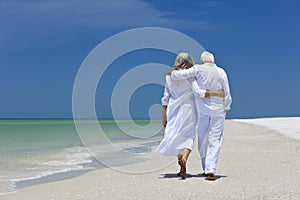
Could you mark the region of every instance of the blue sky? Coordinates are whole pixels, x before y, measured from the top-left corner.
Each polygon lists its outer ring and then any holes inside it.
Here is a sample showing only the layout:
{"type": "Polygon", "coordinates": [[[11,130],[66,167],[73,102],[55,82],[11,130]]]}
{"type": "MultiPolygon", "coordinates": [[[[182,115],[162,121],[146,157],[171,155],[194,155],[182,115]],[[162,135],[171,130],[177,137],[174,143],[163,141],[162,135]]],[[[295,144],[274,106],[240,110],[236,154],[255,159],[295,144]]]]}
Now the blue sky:
{"type": "MultiPolygon", "coordinates": [[[[179,31],[193,38],[203,46],[214,53],[216,58],[216,63],[227,71],[232,92],[233,100],[232,109],[228,114],[228,118],[247,118],[273,116],[300,116],[300,75],[299,62],[300,30],[300,3],[295,0],[219,1],[149,0],[145,1],[137,0],[86,1],[72,0],[29,0],[25,1],[9,0],[0,0],[0,89],[1,93],[0,108],[0,118],[65,118],[72,117],[72,90],[77,71],[88,53],[102,41],[122,31],[134,28],[152,26],[164,27],[179,31]]],[[[99,117],[111,117],[110,104],[110,97],[113,86],[123,73],[140,64],[151,62],[161,63],[172,66],[175,56],[167,52],[149,49],[133,52],[115,61],[100,81],[96,96],[96,109],[99,117]]],[[[131,99],[130,110],[133,117],[147,117],[149,105],[160,102],[163,88],[156,85],[148,85],[136,91],[131,99]]]]}

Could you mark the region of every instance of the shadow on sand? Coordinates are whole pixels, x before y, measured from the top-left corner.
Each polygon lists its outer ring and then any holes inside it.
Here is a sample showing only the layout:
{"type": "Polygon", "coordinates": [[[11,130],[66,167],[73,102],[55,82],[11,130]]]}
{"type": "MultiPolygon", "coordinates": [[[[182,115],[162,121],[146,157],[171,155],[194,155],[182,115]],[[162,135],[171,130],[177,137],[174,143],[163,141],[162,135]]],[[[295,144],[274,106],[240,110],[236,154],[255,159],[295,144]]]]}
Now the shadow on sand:
{"type": "MultiPolygon", "coordinates": [[[[161,174],[161,177],[160,175],[159,179],[168,178],[174,178],[181,179],[176,173],[174,174],[169,173],[165,174],[161,174]]],[[[204,174],[191,174],[187,173],[186,175],[186,179],[193,178],[205,178],[206,181],[207,179],[207,177],[205,176],[202,175],[204,174]]],[[[217,180],[221,178],[225,178],[228,176],[222,175],[216,175],[217,180]]]]}

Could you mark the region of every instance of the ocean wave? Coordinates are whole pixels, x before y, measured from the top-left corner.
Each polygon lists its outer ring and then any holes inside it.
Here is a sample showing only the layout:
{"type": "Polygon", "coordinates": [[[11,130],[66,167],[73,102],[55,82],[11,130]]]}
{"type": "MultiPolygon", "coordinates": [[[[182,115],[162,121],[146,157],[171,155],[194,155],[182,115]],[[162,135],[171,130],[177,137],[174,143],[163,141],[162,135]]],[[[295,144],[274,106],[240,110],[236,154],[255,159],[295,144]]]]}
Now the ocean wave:
{"type": "Polygon", "coordinates": [[[86,151],[85,148],[81,147],[73,147],[75,148],[71,148],[65,149],[65,152],[63,153],[65,156],[64,158],[57,160],[53,160],[45,162],[43,162],[43,165],[52,166],[70,166],[82,164],[92,163],[93,161],[90,154],[86,152],[82,152],[82,151],[86,151]]]}
{"type": "Polygon", "coordinates": [[[15,187],[16,189],[16,185],[15,182],[14,182],[7,180],[0,180],[0,196],[3,195],[11,194],[16,192],[15,187]]]}
{"type": "Polygon", "coordinates": [[[72,171],[91,170],[95,168],[89,164],[93,163],[92,157],[87,151],[84,147],[74,147],[70,148],[67,148],[60,150],[53,151],[37,155],[30,158],[31,159],[25,158],[19,158],[18,163],[15,161],[10,164],[16,165],[25,166],[24,163],[26,163],[26,167],[22,168],[21,166],[18,170],[13,170],[9,171],[9,169],[2,170],[3,174],[2,172],[0,179],[0,195],[3,195],[15,192],[17,189],[16,185],[20,182],[37,180],[43,178],[57,174],[72,172],[72,171]],[[30,165],[27,164],[30,163],[30,165]]]}
{"type": "Polygon", "coordinates": [[[41,172],[35,176],[29,177],[19,178],[15,178],[9,180],[16,183],[17,182],[19,182],[33,180],[45,177],[56,174],[61,173],[63,173],[73,171],[82,170],[83,168],[82,166],[78,166],[78,167],[69,168],[65,168],[60,170],[56,170],[50,171],[41,172]]]}

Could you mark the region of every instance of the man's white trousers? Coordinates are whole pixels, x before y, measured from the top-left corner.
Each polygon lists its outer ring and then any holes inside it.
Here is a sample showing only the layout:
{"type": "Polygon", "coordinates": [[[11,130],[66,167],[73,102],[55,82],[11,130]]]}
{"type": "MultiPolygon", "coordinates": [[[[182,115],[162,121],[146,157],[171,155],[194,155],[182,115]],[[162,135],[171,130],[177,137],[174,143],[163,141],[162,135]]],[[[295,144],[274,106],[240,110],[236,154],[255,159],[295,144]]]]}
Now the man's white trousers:
{"type": "Polygon", "coordinates": [[[216,172],[216,167],[219,154],[222,141],[223,132],[226,113],[222,113],[222,114],[215,116],[204,115],[200,115],[198,121],[199,121],[198,126],[198,149],[202,162],[202,167],[204,171],[206,174],[211,173],[215,174],[216,172]]]}

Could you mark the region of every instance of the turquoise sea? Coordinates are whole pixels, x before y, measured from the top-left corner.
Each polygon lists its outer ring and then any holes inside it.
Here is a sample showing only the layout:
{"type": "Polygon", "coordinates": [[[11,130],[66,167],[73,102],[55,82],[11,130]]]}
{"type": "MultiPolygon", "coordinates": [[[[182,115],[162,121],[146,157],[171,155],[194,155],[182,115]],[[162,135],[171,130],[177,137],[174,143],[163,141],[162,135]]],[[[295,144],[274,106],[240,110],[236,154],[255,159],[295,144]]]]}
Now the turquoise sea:
{"type": "MultiPolygon", "coordinates": [[[[23,187],[41,182],[54,180],[55,178],[62,179],[94,169],[105,167],[89,153],[83,144],[77,132],[73,119],[1,119],[0,125],[0,195],[15,192],[19,187],[23,187]]],[[[116,125],[116,121],[106,119],[97,121],[105,133],[107,139],[113,143],[131,143],[138,140],[143,143],[147,140],[142,140],[131,135],[126,134],[116,125]]],[[[79,133],[94,142],[93,146],[100,149],[105,147],[106,143],[98,140],[93,140],[96,134],[94,129],[89,130],[90,120],[82,120],[82,124],[84,124],[86,133],[79,133]]],[[[148,146],[138,146],[144,148],[135,148],[134,152],[145,152],[151,146],[157,146],[164,132],[162,130],[151,138],[152,143],[148,143],[148,146]]],[[[136,124],[142,127],[148,124],[150,120],[135,120],[136,124]]],[[[131,126],[128,120],[116,120],[121,124],[131,126]]],[[[160,120],[153,120],[158,129],[162,126],[160,120]]]]}

